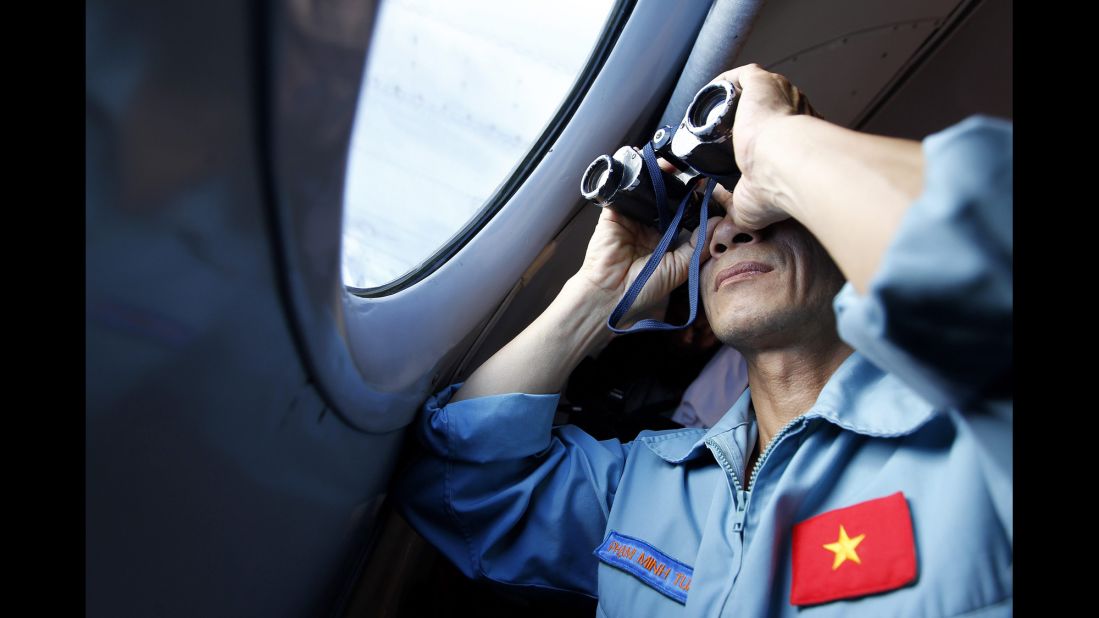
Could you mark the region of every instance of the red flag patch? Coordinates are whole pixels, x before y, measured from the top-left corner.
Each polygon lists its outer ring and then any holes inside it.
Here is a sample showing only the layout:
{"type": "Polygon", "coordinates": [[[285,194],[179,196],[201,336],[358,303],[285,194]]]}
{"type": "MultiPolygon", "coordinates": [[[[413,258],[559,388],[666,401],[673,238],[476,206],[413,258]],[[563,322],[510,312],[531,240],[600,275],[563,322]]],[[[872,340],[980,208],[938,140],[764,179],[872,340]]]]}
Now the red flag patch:
{"type": "Polygon", "coordinates": [[[891,495],[820,514],[795,525],[793,530],[792,551],[793,574],[790,601],[792,605],[809,605],[885,591],[900,587],[914,580],[916,576],[916,558],[911,516],[902,491],[891,495]]]}

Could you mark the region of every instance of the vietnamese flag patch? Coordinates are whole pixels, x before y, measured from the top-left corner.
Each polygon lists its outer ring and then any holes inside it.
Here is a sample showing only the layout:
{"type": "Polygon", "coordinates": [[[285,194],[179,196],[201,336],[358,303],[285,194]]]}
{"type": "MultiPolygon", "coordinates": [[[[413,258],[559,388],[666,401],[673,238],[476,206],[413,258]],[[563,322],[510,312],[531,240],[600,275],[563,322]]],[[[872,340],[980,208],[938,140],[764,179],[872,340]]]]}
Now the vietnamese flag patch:
{"type": "Polygon", "coordinates": [[[793,574],[790,601],[792,605],[809,605],[886,591],[903,586],[916,578],[916,557],[911,515],[902,491],[891,495],[820,514],[795,525],[792,538],[793,574]]]}

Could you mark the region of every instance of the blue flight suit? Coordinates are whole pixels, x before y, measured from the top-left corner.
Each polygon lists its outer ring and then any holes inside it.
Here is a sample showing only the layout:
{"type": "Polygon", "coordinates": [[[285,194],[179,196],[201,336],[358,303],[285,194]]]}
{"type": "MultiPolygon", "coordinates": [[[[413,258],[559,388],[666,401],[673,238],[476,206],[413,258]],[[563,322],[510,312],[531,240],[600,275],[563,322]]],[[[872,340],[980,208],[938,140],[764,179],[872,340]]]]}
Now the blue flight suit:
{"type": "MultiPolygon", "coordinates": [[[[813,407],[784,427],[762,454],[749,488],[742,472],[758,435],[749,388],[714,428],[643,432],[633,441],[597,440],[573,426],[551,427],[559,394],[507,394],[447,404],[460,385],[452,385],[428,400],[417,428],[427,452],[398,484],[398,503],[407,520],[467,575],[518,586],[573,591],[599,598],[599,616],[1010,616],[1012,609],[1012,125],[997,119],[974,117],[923,140],[926,185],[907,212],[865,297],[847,284],[833,301],[840,336],[855,349],[825,385],[813,407]],[[892,589],[798,607],[791,604],[793,527],[807,518],[901,492],[910,510],[916,580],[892,589]],[[625,539],[668,564],[691,573],[689,581],[674,571],[655,584],[633,566],[603,558],[609,541],[625,539]]],[[[838,568],[881,569],[865,560],[838,568]]],[[[812,547],[821,557],[832,568],[833,552],[812,547]]]]}

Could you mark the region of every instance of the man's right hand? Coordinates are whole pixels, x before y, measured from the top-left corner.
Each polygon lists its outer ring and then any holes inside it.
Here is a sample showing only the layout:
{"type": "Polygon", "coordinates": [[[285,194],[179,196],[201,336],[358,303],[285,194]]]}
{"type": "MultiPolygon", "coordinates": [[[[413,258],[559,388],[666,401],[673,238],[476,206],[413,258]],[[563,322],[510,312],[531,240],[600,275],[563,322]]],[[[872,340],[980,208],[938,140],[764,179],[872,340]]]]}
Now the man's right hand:
{"type": "Polygon", "coordinates": [[[923,190],[923,156],[920,142],[861,133],[827,122],[817,115],[803,94],[784,77],[753,65],[747,65],[725,72],[717,78],[728,80],[741,92],[732,133],[736,160],[743,174],[731,192],[714,190],[714,198],[724,206],[734,226],[755,231],[792,216],[799,221],[820,241],[857,291],[865,292],[908,207],[923,190]]]}
{"type": "MultiPolygon", "coordinates": [[[[451,403],[473,398],[515,392],[537,394],[558,392],[571,372],[585,355],[605,344],[612,334],[605,324],[614,307],[641,270],[659,241],[659,233],[609,209],[603,209],[580,270],[569,279],[549,307],[524,330],[474,372],[452,399],[451,403]]],[[[650,314],[679,285],[687,280],[694,235],[689,241],[666,253],[623,322],[624,326],[650,314]]],[[[707,230],[710,235],[720,218],[713,217],[707,230]]],[[[700,258],[705,261],[709,256],[705,249],[700,258]]]]}
{"type": "Polygon", "coordinates": [[[757,163],[757,137],[777,121],[792,116],[801,115],[820,116],[809,103],[808,97],[782,75],[766,71],[757,64],[749,64],[724,72],[714,80],[730,81],[739,93],[733,133],[733,142],[736,161],[743,175],[735,187],[716,187],[713,197],[730,212],[735,208],[734,219],[738,225],[751,229],[760,229],[790,216],[788,210],[783,207],[783,195],[769,184],[769,179],[757,163]]]}
{"type": "MultiPolygon", "coordinates": [[[[660,235],[655,229],[644,225],[608,208],[604,208],[589,243],[582,266],[573,278],[574,282],[589,288],[592,293],[604,298],[607,305],[605,319],[638,275],[659,243],[660,235]]],[[[622,323],[629,324],[646,315],[676,288],[687,280],[691,255],[694,250],[695,231],[689,231],[690,238],[665,254],[656,270],[646,284],[622,323]]],[[[720,217],[714,217],[709,220],[706,238],[700,258],[700,264],[709,259],[709,240],[720,217]]]]}

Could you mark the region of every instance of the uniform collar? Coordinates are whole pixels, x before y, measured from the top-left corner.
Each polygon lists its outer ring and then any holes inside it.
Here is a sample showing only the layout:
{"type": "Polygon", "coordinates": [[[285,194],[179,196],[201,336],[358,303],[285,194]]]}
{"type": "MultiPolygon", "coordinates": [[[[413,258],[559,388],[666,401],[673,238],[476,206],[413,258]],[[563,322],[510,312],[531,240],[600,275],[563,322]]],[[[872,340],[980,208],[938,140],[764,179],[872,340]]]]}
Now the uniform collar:
{"type": "MultiPolygon", "coordinates": [[[[895,437],[911,433],[928,421],[935,412],[934,406],[905,385],[893,375],[884,372],[859,353],[854,351],[838,368],[825,385],[814,405],[801,418],[821,418],[847,430],[874,437],[895,437]]],[[[729,411],[710,430],[696,429],[674,430],[646,435],[637,439],[668,463],[679,464],[709,451],[705,446],[707,440],[736,430],[747,423],[752,439],[756,437],[754,409],[751,404],[750,389],[746,389],[729,411]]]]}
{"type": "Polygon", "coordinates": [[[637,438],[656,454],[669,463],[677,464],[694,458],[703,453],[708,451],[705,447],[706,441],[716,436],[728,433],[747,425],[753,439],[755,439],[755,415],[751,405],[750,390],[746,389],[726,414],[710,430],[698,429],[675,430],[648,435],[637,438]]]}

